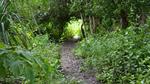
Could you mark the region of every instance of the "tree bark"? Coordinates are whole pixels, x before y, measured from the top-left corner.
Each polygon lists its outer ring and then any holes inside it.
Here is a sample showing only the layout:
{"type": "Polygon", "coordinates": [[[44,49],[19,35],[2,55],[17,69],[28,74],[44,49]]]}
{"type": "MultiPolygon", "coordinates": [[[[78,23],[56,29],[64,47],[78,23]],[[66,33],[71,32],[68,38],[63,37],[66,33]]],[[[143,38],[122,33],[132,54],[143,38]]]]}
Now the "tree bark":
{"type": "Polygon", "coordinates": [[[96,33],[96,26],[95,17],[93,15],[92,19],[93,23],[93,33],[96,33]]]}
{"type": "Polygon", "coordinates": [[[144,14],[143,10],[140,15],[139,21],[139,25],[144,25],[146,22],[147,17],[146,14],[144,14]]]}
{"type": "Polygon", "coordinates": [[[92,19],[90,15],[89,18],[89,28],[92,35],[93,33],[92,23],[92,19]]]}
{"type": "Polygon", "coordinates": [[[127,28],[128,26],[128,15],[126,11],[125,10],[121,10],[120,13],[120,23],[122,28],[127,28]]]}
{"type": "Polygon", "coordinates": [[[83,15],[81,13],[80,16],[83,21],[82,25],[81,26],[81,31],[83,38],[86,38],[86,36],[84,28],[85,21],[83,15]]]}

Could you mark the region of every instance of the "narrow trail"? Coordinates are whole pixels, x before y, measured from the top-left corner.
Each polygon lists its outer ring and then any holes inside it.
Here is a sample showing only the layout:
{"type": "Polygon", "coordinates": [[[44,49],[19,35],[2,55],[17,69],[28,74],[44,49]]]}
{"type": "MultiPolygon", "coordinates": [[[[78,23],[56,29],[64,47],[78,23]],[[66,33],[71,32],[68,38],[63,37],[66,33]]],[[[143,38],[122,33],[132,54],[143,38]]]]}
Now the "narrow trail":
{"type": "Polygon", "coordinates": [[[61,55],[61,62],[62,70],[66,77],[70,79],[76,80],[79,81],[77,80],[83,81],[79,84],[100,84],[96,82],[96,78],[93,76],[85,72],[81,72],[80,69],[82,62],[80,59],[76,59],[72,51],[75,46],[75,42],[70,40],[71,41],[66,41],[62,44],[61,55]]]}

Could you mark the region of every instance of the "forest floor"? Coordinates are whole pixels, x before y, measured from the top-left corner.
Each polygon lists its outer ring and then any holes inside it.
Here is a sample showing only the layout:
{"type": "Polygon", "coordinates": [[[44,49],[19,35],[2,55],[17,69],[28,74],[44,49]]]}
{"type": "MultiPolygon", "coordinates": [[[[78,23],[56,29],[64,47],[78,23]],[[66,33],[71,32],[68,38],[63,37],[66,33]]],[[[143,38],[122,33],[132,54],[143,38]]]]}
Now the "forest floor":
{"type": "Polygon", "coordinates": [[[77,59],[73,52],[73,50],[75,46],[75,44],[76,42],[72,40],[68,40],[70,41],[66,41],[62,44],[61,53],[61,61],[62,71],[65,75],[67,79],[71,80],[80,81],[80,83],[78,84],[99,84],[96,80],[95,76],[86,72],[87,71],[83,72],[80,70],[81,65],[82,67],[83,59],[77,59]]]}

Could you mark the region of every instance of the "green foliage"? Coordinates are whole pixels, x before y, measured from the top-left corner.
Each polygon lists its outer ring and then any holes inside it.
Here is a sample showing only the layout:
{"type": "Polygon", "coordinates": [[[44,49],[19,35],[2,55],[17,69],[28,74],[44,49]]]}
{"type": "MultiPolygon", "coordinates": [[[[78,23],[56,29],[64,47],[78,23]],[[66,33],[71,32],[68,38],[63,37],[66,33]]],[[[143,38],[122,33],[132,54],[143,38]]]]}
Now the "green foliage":
{"type": "Polygon", "coordinates": [[[58,80],[61,81],[63,77],[58,71],[59,63],[59,56],[58,49],[59,49],[58,45],[52,43],[48,44],[47,43],[48,39],[47,35],[45,36],[38,36],[38,37],[33,39],[33,41],[32,41],[34,46],[32,50],[27,50],[20,47],[1,47],[0,50],[0,72],[1,70],[0,76],[0,80],[3,81],[10,83],[15,82],[18,78],[22,83],[25,82],[31,84],[37,83],[41,84],[42,83],[50,84],[52,83],[56,83],[58,80]],[[42,39],[44,40],[41,40],[42,39]],[[37,45],[39,46],[36,46],[37,45]]]}
{"type": "Polygon", "coordinates": [[[75,36],[81,36],[81,29],[80,31],[81,28],[82,20],[73,20],[75,19],[72,20],[68,23],[67,24],[64,30],[64,32],[62,36],[63,39],[70,39],[74,37],[75,36]]]}
{"type": "Polygon", "coordinates": [[[140,21],[144,21],[145,17],[149,11],[149,5],[150,5],[148,0],[138,0],[140,1],[134,0],[127,0],[123,1],[119,0],[87,0],[71,0],[71,2],[69,6],[71,15],[73,13],[74,15],[79,16],[81,13],[86,19],[89,16],[93,16],[99,19],[101,19],[101,26],[104,26],[107,30],[111,30],[113,26],[113,24],[120,24],[121,26],[121,19],[127,19],[128,24],[129,22],[129,26],[131,25],[135,25],[140,24],[140,21]],[[122,11],[126,12],[122,14],[122,11]],[[127,17],[124,17],[125,16],[127,17]],[[141,19],[142,18],[144,19],[141,19]]]}
{"type": "MultiPolygon", "coordinates": [[[[22,0],[10,0],[12,1],[7,1],[5,2],[10,4],[9,5],[5,4],[2,4],[0,10],[0,17],[2,20],[2,16],[6,16],[3,19],[5,23],[5,26],[9,26],[8,21],[8,19],[12,19],[16,24],[16,22],[21,23],[22,26],[27,26],[24,24],[29,24],[26,29],[30,29],[33,31],[31,32],[38,31],[44,31],[44,34],[48,33],[50,39],[58,41],[61,37],[63,33],[65,25],[71,18],[72,17],[80,18],[80,14],[81,16],[82,14],[84,19],[88,19],[89,16],[94,16],[95,19],[101,20],[100,23],[95,23],[98,24],[102,23],[100,25],[108,30],[112,30],[114,28],[112,28],[114,24],[120,24],[121,15],[121,10],[124,10],[127,14],[128,22],[129,22],[133,25],[137,25],[141,19],[141,16],[147,16],[146,13],[149,12],[148,6],[149,6],[148,0],[139,1],[133,0],[122,1],[118,0],[104,0],[106,1],[100,0],[88,0],[90,1],[84,0],[65,0],[67,1],[51,0],[26,0],[20,1],[22,0]],[[51,26],[47,26],[50,22],[51,26]],[[5,10],[5,12],[2,11],[5,10]]],[[[7,33],[11,31],[7,31],[3,37],[6,41],[9,40],[8,37],[7,33]]],[[[85,21],[89,24],[90,24],[88,20],[85,21]]],[[[5,30],[10,28],[5,27],[5,30]]],[[[2,37],[2,32],[0,32],[0,33],[2,37]]],[[[1,3],[4,1],[5,0],[2,0],[1,3]]],[[[4,42],[7,43],[8,45],[8,42],[4,42]]]]}
{"type": "Polygon", "coordinates": [[[110,84],[118,84],[122,83],[124,84],[128,83],[133,84],[148,84],[150,83],[149,79],[150,81],[150,67],[149,69],[150,63],[150,58],[149,60],[150,52],[150,39],[149,41],[150,36],[150,32],[147,28],[143,28],[129,27],[128,29],[121,31],[112,32],[107,34],[101,35],[96,35],[95,37],[91,37],[86,41],[82,41],[75,50],[76,54],[84,58],[85,59],[85,63],[84,65],[85,69],[92,69],[96,71],[96,75],[98,80],[102,81],[103,83],[110,84]]]}
{"type": "Polygon", "coordinates": [[[29,19],[33,21],[34,23],[35,21],[35,16],[39,14],[41,14],[42,17],[44,12],[45,13],[48,11],[49,7],[49,5],[48,0],[43,0],[45,1],[41,0],[28,0],[30,1],[26,0],[22,0],[24,1],[18,0],[11,0],[10,3],[9,7],[9,11],[13,14],[14,14],[20,19],[26,21],[30,20],[29,19]]]}
{"type": "MultiPolygon", "coordinates": [[[[1,0],[0,3],[0,66],[0,80],[11,83],[19,80],[20,81],[26,83],[42,83],[46,84],[48,83],[53,84],[66,83],[70,83],[73,81],[68,81],[59,73],[57,69],[59,66],[59,45],[52,43],[47,43],[51,40],[56,42],[58,42],[61,37],[65,38],[69,38],[78,33],[81,30],[74,31],[75,27],[82,24],[74,24],[73,25],[74,21],[69,22],[72,17],[80,18],[82,16],[85,21],[84,27],[86,31],[89,30],[87,26],[90,24],[93,24],[93,28],[99,24],[100,24],[99,31],[100,29],[100,33],[103,27],[105,31],[108,30],[112,30],[116,28],[116,24],[120,24],[120,20],[127,14],[125,18],[131,25],[140,25],[140,21],[144,21],[147,17],[147,13],[149,12],[149,0],[128,0],[124,1],[118,0],[64,0],[66,1],[58,0],[1,0]],[[93,17],[93,22],[90,23],[90,17],[93,17]],[[121,15],[123,9],[126,14],[121,15]],[[67,25],[68,26],[65,30],[64,27],[67,25]]],[[[148,38],[150,37],[149,32],[145,29],[135,28],[131,28],[122,31],[114,32],[107,34],[104,32],[106,35],[102,34],[96,35],[93,37],[89,37],[89,39],[81,42],[76,51],[78,56],[79,54],[86,59],[86,67],[91,68],[97,71],[97,78],[105,83],[123,83],[149,83],[149,53],[150,47],[148,38]]],[[[147,26],[146,24],[142,26],[147,26]]]]}
{"type": "Polygon", "coordinates": [[[32,36],[32,32],[29,26],[29,24],[17,23],[13,22],[15,21],[10,21],[9,34],[9,42],[11,46],[19,46],[19,45],[24,48],[28,49],[28,48],[30,45],[30,39],[31,39],[33,35],[32,36]]]}
{"type": "Polygon", "coordinates": [[[0,3],[0,21],[0,34],[0,39],[2,38],[2,41],[0,40],[0,82],[8,84],[16,83],[21,82],[19,83],[32,84],[57,84],[71,82],[71,81],[65,79],[58,69],[60,66],[59,59],[59,46],[58,44],[50,43],[49,38],[51,33],[52,33],[51,37],[54,38],[60,38],[59,34],[61,30],[63,26],[61,25],[65,25],[66,21],[66,20],[62,20],[61,14],[62,15],[66,13],[66,11],[63,12],[58,10],[62,10],[63,6],[59,4],[62,4],[58,2],[56,3],[51,3],[56,1],[40,0],[10,0],[9,5],[5,4],[8,6],[6,11],[2,11],[5,10],[5,5],[3,9],[1,6],[3,1],[8,1],[6,0],[1,0],[0,3]],[[1,24],[6,22],[6,21],[10,24],[4,24],[3,30],[2,32],[2,28],[1,24]],[[6,45],[5,40],[7,40],[8,45],[6,45]],[[55,17],[56,13],[59,17],[55,17]],[[57,6],[60,6],[57,11],[57,6]],[[52,15],[48,15],[52,13],[54,13],[52,15]],[[7,17],[3,18],[5,17],[3,16],[9,16],[7,17]],[[59,23],[59,20],[61,20],[59,25],[59,23]],[[55,5],[55,7],[52,6],[55,5]]]}

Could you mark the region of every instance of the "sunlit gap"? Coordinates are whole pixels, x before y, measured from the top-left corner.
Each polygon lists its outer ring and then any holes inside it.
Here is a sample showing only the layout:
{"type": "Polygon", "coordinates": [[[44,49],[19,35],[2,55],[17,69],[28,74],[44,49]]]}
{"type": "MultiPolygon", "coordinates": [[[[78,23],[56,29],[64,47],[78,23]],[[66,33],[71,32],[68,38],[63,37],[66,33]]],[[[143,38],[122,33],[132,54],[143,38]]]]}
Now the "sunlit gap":
{"type": "Polygon", "coordinates": [[[68,39],[73,39],[77,40],[81,39],[81,26],[83,22],[81,19],[73,19],[69,21],[66,26],[65,29],[63,36],[63,38],[68,39]]]}

